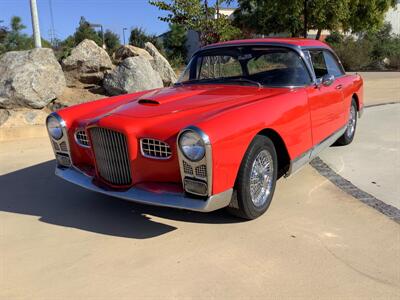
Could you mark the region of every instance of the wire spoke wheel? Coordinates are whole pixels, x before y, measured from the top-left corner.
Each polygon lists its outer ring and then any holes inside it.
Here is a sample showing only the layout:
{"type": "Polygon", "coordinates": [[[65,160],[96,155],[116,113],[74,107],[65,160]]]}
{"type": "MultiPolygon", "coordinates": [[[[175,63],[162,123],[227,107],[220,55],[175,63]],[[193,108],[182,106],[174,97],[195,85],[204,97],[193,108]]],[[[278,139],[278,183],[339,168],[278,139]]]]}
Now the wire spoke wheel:
{"type": "Polygon", "coordinates": [[[266,202],[271,192],[273,180],[273,160],[271,154],[266,150],[262,150],[256,157],[253,162],[252,167],[250,173],[250,193],[251,199],[253,203],[256,207],[262,207],[266,202]]]}
{"type": "Polygon", "coordinates": [[[346,133],[348,137],[352,137],[355,131],[356,121],[356,110],[354,106],[352,105],[350,109],[349,121],[348,122],[347,126],[346,133]]]}

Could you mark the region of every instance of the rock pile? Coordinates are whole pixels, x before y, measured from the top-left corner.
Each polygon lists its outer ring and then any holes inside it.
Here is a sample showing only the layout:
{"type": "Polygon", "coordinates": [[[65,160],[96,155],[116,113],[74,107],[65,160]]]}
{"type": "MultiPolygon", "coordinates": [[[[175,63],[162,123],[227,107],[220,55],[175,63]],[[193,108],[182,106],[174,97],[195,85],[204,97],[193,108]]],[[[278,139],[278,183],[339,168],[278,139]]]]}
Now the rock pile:
{"type": "Polygon", "coordinates": [[[44,107],[62,93],[66,85],[64,74],[51,49],[44,48],[40,49],[35,49],[27,51],[14,51],[8,52],[0,57],[0,108],[6,108],[26,107],[39,109],[44,107]]]}

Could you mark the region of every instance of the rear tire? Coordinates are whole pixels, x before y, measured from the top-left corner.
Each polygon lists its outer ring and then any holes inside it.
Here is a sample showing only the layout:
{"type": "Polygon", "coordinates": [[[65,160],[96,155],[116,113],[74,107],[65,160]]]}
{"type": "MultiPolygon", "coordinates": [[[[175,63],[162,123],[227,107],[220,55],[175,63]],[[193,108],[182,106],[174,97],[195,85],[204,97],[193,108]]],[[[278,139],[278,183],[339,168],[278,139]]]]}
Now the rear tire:
{"type": "Polygon", "coordinates": [[[231,203],[227,209],[232,214],[241,218],[251,220],[257,218],[266,212],[272,200],[276,184],[278,167],[276,150],[273,143],[268,137],[257,135],[253,140],[246,153],[241,164],[235,185],[234,192],[231,203]]]}
{"type": "Polygon", "coordinates": [[[342,136],[335,142],[335,145],[339,145],[342,146],[350,144],[353,140],[355,135],[357,123],[357,105],[355,99],[352,99],[351,105],[350,107],[349,120],[347,124],[346,130],[342,136]]]}

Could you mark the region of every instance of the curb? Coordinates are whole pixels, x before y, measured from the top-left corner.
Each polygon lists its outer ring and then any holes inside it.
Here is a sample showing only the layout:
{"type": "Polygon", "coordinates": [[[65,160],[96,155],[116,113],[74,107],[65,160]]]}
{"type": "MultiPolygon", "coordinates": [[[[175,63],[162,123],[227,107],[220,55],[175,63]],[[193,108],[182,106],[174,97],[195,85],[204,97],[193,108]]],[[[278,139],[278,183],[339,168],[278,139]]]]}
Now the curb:
{"type": "Polygon", "coordinates": [[[385,215],[394,221],[400,224],[400,210],[395,207],[384,202],[378,199],[372,195],[360,189],[337,173],[318,157],[317,157],[311,161],[310,164],[313,168],[317,170],[319,174],[326,178],[330,181],[336,186],[343,191],[367,205],[373,208],[381,213],[385,215]]]}

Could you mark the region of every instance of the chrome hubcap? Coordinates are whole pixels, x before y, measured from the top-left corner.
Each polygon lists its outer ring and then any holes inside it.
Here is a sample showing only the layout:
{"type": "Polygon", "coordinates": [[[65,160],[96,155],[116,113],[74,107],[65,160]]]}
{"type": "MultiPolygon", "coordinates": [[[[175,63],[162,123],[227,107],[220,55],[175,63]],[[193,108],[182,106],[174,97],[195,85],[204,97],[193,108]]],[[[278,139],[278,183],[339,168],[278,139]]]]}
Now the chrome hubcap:
{"type": "Polygon", "coordinates": [[[257,156],[253,162],[250,174],[250,191],[251,199],[253,203],[256,207],[260,207],[265,204],[271,191],[273,178],[273,162],[271,154],[266,150],[262,150],[257,156]]]}
{"type": "Polygon", "coordinates": [[[356,122],[356,110],[354,106],[352,105],[350,109],[349,122],[348,120],[347,131],[347,136],[350,137],[354,134],[356,122]]]}

